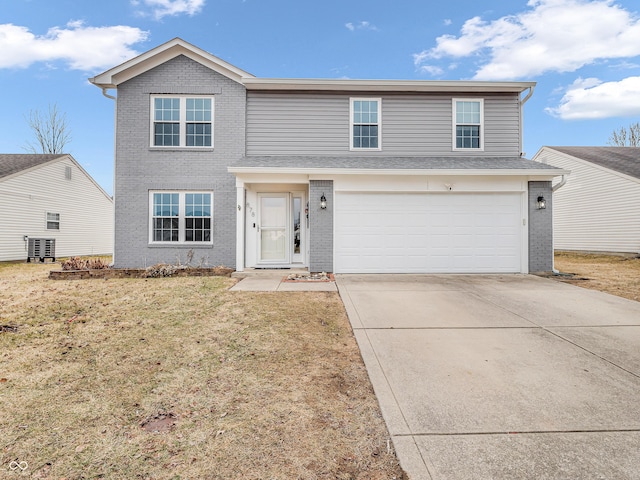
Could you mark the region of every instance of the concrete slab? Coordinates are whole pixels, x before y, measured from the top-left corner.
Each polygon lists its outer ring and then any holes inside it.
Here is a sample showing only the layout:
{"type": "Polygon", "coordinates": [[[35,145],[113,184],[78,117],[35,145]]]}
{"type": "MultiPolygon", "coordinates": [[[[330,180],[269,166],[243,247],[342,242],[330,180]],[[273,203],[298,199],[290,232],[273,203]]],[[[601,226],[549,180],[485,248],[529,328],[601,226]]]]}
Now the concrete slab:
{"type": "Polygon", "coordinates": [[[583,326],[606,325],[640,325],[640,303],[600,292],[537,277],[531,277],[538,279],[518,286],[506,284],[466,284],[467,291],[473,291],[486,300],[541,326],[583,326]]]}
{"type": "MultiPolygon", "coordinates": [[[[453,330],[368,330],[367,334],[377,359],[412,433],[452,434],[458,433],[640,429],[640,403],[636,400],[640,389],[640,379],[541,329],[457,329],[453,330]]],[[[397,435],[403,430],[390,423],[390,432],[397,435]]]]}
{"type": "Polygon", "coordinates": [[[640,479],[640,432],[575,432],[570,433],[548,433],[526,434],[433,436],[417,436],[415,440],[422,457],[427,459],[428,472],[422,471],[422,476],[411,476],[412,480],[433,479],[454,479],[458,480],[487,479],[547,480],[568,479],[640,479]]]}
{"type": "Polygon", "coordinates": [[[281,277],[257,276],[249,276],[242,279],[229,290],[232,291],[276,291],[280,285],[281,277]]]}
{"type": "Polygon", "coordinates": [[[243,278],[235,285],[229,291],[285,291],[289,292],[298,291],[325,291],[334,292],[338,290],[335,282],[302,282],[285,282],[286,275],[280,272],[267,274],[260,272],[260,274],[254,275],[248,275],[243,278]]]}
{"type": "Polygon", "coordinates": [[[577,328],[555,327],[549,328],[550,331],[623,369],[640,377],[640,353],[637,348],[640,344],[640,326],[620,326],[616,327],[583,327],[577,328]]]}
{"type": "Polygon", "coordinates": [[[442,327],[446,328],[475,327],[530,327],[534,325],[523,318],[472,293],[452,290],[430,291],[412,290],[378,290],[378,284],[374,291],[355,290],[348,289],[351,300],[359,305],[360,320],[364,328],[427,328],[442,327]]]}
{"type": "Polygon", "coordinates": [[[640,478],[640,355],[640,304],[540,277],[521,275],[336,275],[337,284],[400,461],[412,480],[477,479],[640,478]]]}

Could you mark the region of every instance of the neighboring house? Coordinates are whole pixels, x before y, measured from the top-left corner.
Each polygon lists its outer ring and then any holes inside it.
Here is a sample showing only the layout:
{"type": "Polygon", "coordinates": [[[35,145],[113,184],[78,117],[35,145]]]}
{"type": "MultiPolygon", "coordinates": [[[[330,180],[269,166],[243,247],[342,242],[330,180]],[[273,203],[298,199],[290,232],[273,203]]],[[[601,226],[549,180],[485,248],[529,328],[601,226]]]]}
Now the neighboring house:
{"type": "Polygon", "coordinates": [[[536,154],[533,159],[541,163],[572,171],[564,184],[554,195],[554,249],[580,251],[640,253],[640,147],[564,147],[544,146],[536,154]]]}
{"type": "Polygon", "coordinates": [[[536,209],[538,196],[551,203],[551,181],[564,171],[521,158],[523,105],[533,91],[534,82],[347,80],[258,78],[180,39],[176,38],[89,80],[105,93],[116,88],[115,179],[115,267],[138,267],[193,258],[193,262],[243,269],[305,267],[312,271],[344,273],[383,272],[453,273],[550,271],[553,266],[551,209],[536,209]]]}
{"type": "Polygon", "coordinates": [[[0,261],[27,259],[29,239],[55,239],[55,257],[103,254],[113,254],[113,201],[77,162],[70,154],[0,154],[0,209],[3,213],[0,231],[0,261]]]}

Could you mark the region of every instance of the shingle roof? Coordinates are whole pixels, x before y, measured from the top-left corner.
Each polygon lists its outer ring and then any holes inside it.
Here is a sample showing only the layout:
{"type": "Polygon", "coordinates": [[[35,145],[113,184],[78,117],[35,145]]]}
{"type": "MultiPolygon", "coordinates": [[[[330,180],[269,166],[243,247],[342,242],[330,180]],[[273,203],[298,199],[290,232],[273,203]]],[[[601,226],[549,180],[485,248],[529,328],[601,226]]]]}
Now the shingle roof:
{"type": "Polygon", "coordinates": [[[518,157],[389,157],[385,156],[357,157],[352,156],[336,157],[314,156],[247,156],[235,163],[232,168],[299,168],[358,169],[370,169],[374,170],[395,169],[420,170],[427,169],[460,170],[562,170],[555,167],[518,157]]]}
{"type": "Polygon", "coordinates": [[[67,154],[0,154],[0,178],[17,173],[42,164],[49,162],[58,158],[67,156],[67,154]]]}
{"type": "Polygon", "coordinates": [[[640,147],[559,147],[551,146],[546,148],[548,148],[610,169],[636,178],[640,178],[640,147]]]}

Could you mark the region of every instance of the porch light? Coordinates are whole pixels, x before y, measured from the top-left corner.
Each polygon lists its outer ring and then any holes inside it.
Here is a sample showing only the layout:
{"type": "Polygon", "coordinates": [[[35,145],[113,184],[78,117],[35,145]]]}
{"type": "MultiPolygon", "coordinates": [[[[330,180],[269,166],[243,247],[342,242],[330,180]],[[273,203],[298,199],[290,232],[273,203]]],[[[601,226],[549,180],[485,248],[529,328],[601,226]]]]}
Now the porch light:
{"type": "Polygon", "coordinates": [[[320,199],[320,208],[322,209],[326,209],[327,207],[327,201],[324,192],[323,193],[320,199]]]}
{"type": "Polygon", "coordinates": [[[542,196],[538,196],[537,199],[537,209],[546,209],[546,201],[544,197],[542,196]]]}

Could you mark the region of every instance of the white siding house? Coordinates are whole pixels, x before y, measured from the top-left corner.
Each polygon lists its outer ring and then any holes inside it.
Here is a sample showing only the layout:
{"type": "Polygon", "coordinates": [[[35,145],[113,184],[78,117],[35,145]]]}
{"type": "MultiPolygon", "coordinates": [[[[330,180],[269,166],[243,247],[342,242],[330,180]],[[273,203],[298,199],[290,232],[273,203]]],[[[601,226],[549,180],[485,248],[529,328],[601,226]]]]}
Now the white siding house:
{"type": "Polygon", "coordinates": [[[603,252],[640,253],[640,148],[628,147],[549,147],[541,147],[532,160],[571,171],[566,179],[566,183],[553,194],[553,205],[554,249],[566,250],[603,252]]]}
{"type": "Polygon", "coordinates": [[[0,154],[0,209],[2,213],[0,232],[0,261],[27,259],[28,238],[38,238],[55,239],[55,257],[113,254],[113,200],[70,155],[20,154],[0,154]]]}

